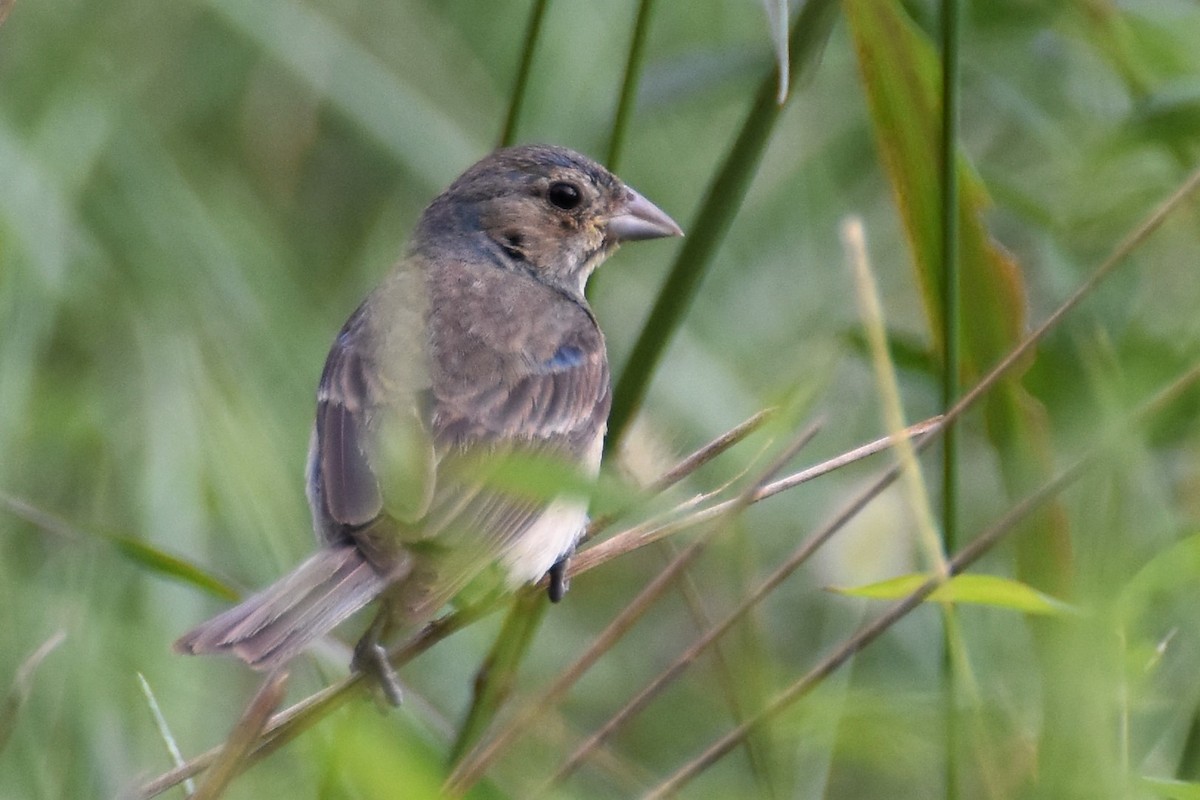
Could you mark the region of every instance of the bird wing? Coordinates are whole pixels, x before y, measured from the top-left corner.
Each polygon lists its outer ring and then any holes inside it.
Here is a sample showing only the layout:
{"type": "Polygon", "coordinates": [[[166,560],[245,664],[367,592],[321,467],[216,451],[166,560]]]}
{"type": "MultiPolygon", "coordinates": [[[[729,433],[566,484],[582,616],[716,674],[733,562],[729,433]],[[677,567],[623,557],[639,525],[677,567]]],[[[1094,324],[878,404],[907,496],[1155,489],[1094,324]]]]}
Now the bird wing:
{"type": "Polygon", "coordinates": [[[336,527],[363,525],[377,517],[382,508],[382,496],[378,482],[368,460],[367,447],[370,440],[368,421],[377,415],[378,401],[368,369],[369,357],[362,346],[365,308],[360,306],[343,327],[329,352],[319,385],[312,451],[310,455],[310,483],[319,490],[320,508],[316,509],[324,522],[336,527]]]}
{"type": "Polygon", "coordinates": [[[422,540],[443,553],[436,595],[443,602],[458,591],[483,566],[501,557],[540,517],[553,498],[496,485],[509,458],[541,459],[562,464],[562,473],[595,472],[610,402],[609,375],[602,335],[587,307],[532,280],[467,263],[441,266],[429,284],[429,310],[419,330],[405,332],[409,351],[428,346],[426,374],[411,368],[399,373],[382,355],[395,356],[373,319],[390,316],[386,294],[370,297],[348,321],[332,347],[322,376],[310,466],[311,503],[328,540],[354,539],[373,561],[388,544],[379,540],[379,526],[364,527],[384,513],[403,522],[393,532],[406,546],[422,540]],[[384,305],[367,314],[371,302],[384,305]]]}
{"type": "Polygon", "coordinates": [[[566,351],[569,356],[556,355],[531,365],[501,390],[480,387],[440,398],[433,421],[438,440],[449,443],[441,462],[439,482],[422,525],[423,536],[448,543],[463,540],[493,554],[520,536],[557,496],[579,488],[579,483],[596,469],[608,408],[608,375],[602,349],[588,353],[576,345],[561,345],[555,352],[566,351]]]}
{"type": "Polygon", "coordinates": [[[430,316],[433,405],[430,425],[444,463],[439,472],[455,479],[439,481],[423,527],[425,535],[449,542],[464,538],[493,553],[504,549],[529,528],[557,493],[553,487],[512,487],[512,472],[557,472],[569,481],[581,472],[595,473],[610,403],[609,375],[603,336],[586,305],[518,272],[468,264],[443,265],[432,283],[430,316]]]}
{"type": "MultiPolygon", "coordinates": [[[[366,302],[349,318],[330,350],[320,382],[313,437],[309,457],[309,497],[318,530],[327,542],[341,542],[385,513],[400,523],[395,530],[399,534],[416,524],[428,508],[436,478],[436,460],[422,399],[428,395],[428,380],[411,353],[383,362],[383,352],[367,324],[366,302]],[[409,361],[398,371],[396,361],[409,361]]],[[[416,324],[406,347],[420,353],[420,328],[416,324]]]]}

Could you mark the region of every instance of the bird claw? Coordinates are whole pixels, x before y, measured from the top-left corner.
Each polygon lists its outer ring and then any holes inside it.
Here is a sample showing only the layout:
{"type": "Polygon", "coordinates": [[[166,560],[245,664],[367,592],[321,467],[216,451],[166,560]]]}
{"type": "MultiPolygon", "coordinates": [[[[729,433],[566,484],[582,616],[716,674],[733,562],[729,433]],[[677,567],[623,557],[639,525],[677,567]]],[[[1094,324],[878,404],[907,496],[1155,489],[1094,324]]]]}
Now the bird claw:
{"type": "Polygon", "coordinates": [[[563,556],[551,566],[547,573],[548,579],[547,594],[551,603],[559,603],[569,589],[570,582],[567,576],[567,570],[571,557],[569,553],[563,556]]]}
{"type": "Polygon", "coordinates": [[[388,658],[386,649],[375,637],[366,636],[356,645],[351,665],[352,670],[366,675],[372,682],[375,696],[382,706],[385,703],[391,707],[399,707],[403,701],[403,692],[396,672],[388,658]]]}

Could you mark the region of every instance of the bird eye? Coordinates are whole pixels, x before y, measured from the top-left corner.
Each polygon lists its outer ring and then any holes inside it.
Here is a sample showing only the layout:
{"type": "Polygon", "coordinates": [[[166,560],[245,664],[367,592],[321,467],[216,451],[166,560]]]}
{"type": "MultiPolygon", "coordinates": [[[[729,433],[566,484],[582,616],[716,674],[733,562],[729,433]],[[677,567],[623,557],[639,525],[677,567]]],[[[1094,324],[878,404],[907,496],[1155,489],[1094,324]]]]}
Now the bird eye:
{"type": "Polygon", "coordinates": [[[548,198],[551,204],[563,210],[570,210],[575,208],[582,202],[582,194],[578,186],[569,182],[560,181],[551,184],[548,191],[548,198]]]}

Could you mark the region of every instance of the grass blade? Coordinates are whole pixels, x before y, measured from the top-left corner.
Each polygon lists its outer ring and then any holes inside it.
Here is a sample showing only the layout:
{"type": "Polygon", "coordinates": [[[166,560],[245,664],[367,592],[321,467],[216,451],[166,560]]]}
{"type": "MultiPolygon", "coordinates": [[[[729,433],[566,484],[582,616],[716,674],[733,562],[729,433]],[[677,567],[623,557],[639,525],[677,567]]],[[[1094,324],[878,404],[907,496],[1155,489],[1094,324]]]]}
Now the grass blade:
{"type": "MultiPolygon", "coordinates": [[[[777,101],[777,76],[773,70],[761,82],[753,104],[724,162],[714,177],[667,278],[660,291],[626,365],[615,385],[606,452],[615,452],[622,436],[640,405],[663,353],[682,321],[702,281],[742,202],[783,107],[777,101]]],[[[799,77],[814,67],[832,28],[838,5],[830,0],[812,0],[805,4],[792,29],[790,48],[792,74],[799,77]]]]}

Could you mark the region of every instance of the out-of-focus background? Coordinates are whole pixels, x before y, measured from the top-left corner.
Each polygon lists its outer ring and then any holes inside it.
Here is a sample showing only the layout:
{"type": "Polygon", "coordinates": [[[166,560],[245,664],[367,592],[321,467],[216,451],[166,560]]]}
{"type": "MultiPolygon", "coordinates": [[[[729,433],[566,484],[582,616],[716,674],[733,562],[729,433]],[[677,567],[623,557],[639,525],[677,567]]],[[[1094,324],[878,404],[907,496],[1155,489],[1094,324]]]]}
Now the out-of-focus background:
{"type": "MultiPolygon", "coordinates": [[[[316,383],[331,337],[400,251],[420,210],[447,182],[499,142],[526,38],[529,2],[192,0],[169,3],[17,0],[0,30],[0,609],[0,798],[112,798],[171,766],[137,676],[144,676],[185,758],[222,742],[261,679],[234,661],[177,657],[168,646],[182,631],[228,604],[219,586],[245,592],[277,578],[313,546],[301,477],[316,383]]],[[[1194,797],[1200,770],[1200,462],[1195,398],[1187,396],[1140,428],[1125,422],[1134,406],[1200,360],[1200,207],[1186,202],[1024,361],[1021,385],[998,391],[960,427],[960,544],[1086,449],[1115,434],[1120,443],[1042,518],[988,555],[979,571],[1021,580],[1072,606],[1037,618],[995,604],[921,608],[686,787],[690,797],[1194,797]]],[[[862,216],[908,420],[937,412],[941,347],[921,239],[936,188],[936,112],[916,101],[937,91],[938,3],[847,3],[820,15],[819,61],[793,70],[794,82],[745,196],[728,197],[727,231],[651,382],[619,474],[652,478],[679,457],[768,405],[784,409],[771,427],[692,478],[676,500],[760,468],[794,431],[821,417],[822,433],[794,462],[796,469],[887,433],[838,225],[849,214],[862,216]]],[[[1187,0],[972,0],[961,5],[961,129],[964,223],[965,375],[969,383],[1074,290],[1200,159],[1200,6],[1187,0]]],[[[759,708],[885,605],[828,592],[927,569],[911,493],[893,488],[872,504],[690,669],[552,795],[571,797],[637,796],[759,708]]],[[[689,572],[690,593],[670,592],[492,769],[472,797],[528,797],[579,743],[741,598],[889,461],[882,455],[757,505],[722,532],[689,572]]],[[[777,69],[767,9],[748,0],[653,3],[635,100],[616,172],[697,235],[695,219],[760,88],[777,69]]],[[[493,614],[402,668],[410,701],[386,716],[358,698],[233,783],[225,798],[435,797],[480,664],[503,619],[493,614]]],[[[559,143],[605,159],[638,3],[549,2],[535,48],[515,140],[559,143]]],[[[578,578],[565,602],[548,612],[516,676],[514,708],[543,689],[665,565],[670,552],[651,546],[578,578]]],[[[590,294],[620,374],[682,242],[629,246],[595,276],[590,294]]],[[[347,652],[332,646],[293,669],[293,701],[343,675],[347,652]]],[[[933,457],[922,463],[935,505],[941,480],[933,457]]]]}

